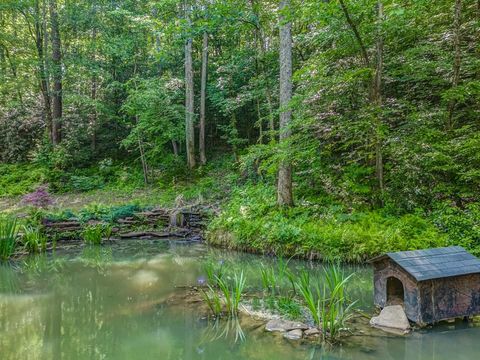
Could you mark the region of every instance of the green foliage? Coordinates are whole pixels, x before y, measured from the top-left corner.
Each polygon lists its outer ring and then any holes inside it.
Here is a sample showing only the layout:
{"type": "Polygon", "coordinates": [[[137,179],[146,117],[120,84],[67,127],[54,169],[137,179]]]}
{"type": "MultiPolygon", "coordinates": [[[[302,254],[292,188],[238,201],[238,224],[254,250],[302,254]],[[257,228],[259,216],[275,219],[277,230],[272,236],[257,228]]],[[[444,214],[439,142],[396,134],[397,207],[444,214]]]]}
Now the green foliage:
{"type": "Polygon", "coordinates": [[[238,315],[239,307],[243,292],[245,287],[246,281],[243,271],[240,274],[234,273],[233,277],[229,279],[225,279],[215,276],[215,285],[208,285],[208,291],[202,290],[203,297],[215,317],[224,314],[228,317],[235,317],[238,315]]]}
{"type": "Polygon", "coordinates": [[[37,187],[45,181],[45,169],[31,164],[0,164],[0,197],[3,196],[22,195],[34,190],[37,187]]]}
{"type": "Polygon", "coordinates": [[[17,222],[16,218],[0,216],[0,260],[7,261],[14,253],[18,237],[18,229],[17,222]]]}
{"type": "Polygon", "coordinates": [[[353,315],[353,310],[355,303],[348,300],[346,294],[346,285],[353,275],[345,276],[339,267],[332,265],[324,269],[325,277],[325,283],[321,284],[318,282],[311,284],[309,275],[305,270],[300,274],[297,286],[302,297],[315,323],[322,331],[322,335],[323,339],[334,343],[338,338],[341,330],[345,328],[347,322],[353,315]]]}
{"type": "Polygon", "coordinates": [[[448,234],[448,241],[449,245],[459,245],[473,252],[476,256],[480,256],[480,203],[475,203],[467,204],[464,208],[460,208],[450,203],[439,203],[431,215],[432,221],[444,232],[448,234]]]}
{"type": "Polygon", "coordinates": [[[394,251],[443,246],[447,245],[447,238],[430,222],[422,216],[410,214],[399,216],[388,215],[378,211],[355,211],[347,212],[340,206],[331,205],[327,206],[308,202],[299,203],[297,207],[290,209],[280,209],[276,207],[273,187],[257,184],[238,189],[234,193],[230,201],[225,205],[221,214],[213,220],[209,227],[208,240],[212,243],[240,249],[284,255],[296,255],[329,259],[338,259],[356,262],[360,262],[387,251],[394,251]]]}
{"type": "Polygon", "coordinates": [[[96,245],[100,245],[103,239],[109,240],[111,236],[112,232],[112,226],[109,224],[98,224],[94,225],[87,225],[84,229],[82,233],[83,238],[86,243],[96,245]]]}
{"type": "Polygon", "coordinates": [[[22,231],[21,242],[28,251],[32,253],[42,252],[46,251],[47,239],[46,235],[45,235],[42,230],[39,226],[33,227],[35,226],[23,226],[22,231]]]}

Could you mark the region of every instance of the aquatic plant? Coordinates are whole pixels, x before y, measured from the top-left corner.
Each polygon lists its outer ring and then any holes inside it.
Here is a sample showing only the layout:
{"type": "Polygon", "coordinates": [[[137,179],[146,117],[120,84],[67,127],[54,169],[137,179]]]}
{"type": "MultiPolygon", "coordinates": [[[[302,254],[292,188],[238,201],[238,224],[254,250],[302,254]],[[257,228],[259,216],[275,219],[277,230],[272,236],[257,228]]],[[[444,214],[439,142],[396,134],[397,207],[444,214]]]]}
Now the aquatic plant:
{"type": "Polygon", "coordinates": [[[353,310],[356,302],[350,302],[346,296],[346,286],[348,282],[354,274],[347,276],[340,269],[338,265],[332,265],[324,269],[325,281],[322,286],[318,283],[311,285],[308,272],[304,271],[300,274],[299,280],[296,284],[308,310],[313,319],[314,323],[322,330],[322,335],[323,339],[332,342],[336,341],[342,329],[345,328],[346,323],[353,315],[353,310]]]}
{"type": "Polygon", "coordinates": [[[246,279],[242,270],[240,274],[235,273],[230,284],[224,278],[215,277],[215,282],[219,289],[218,292],[213,285],[208,285],[208,291],[201,290],[204,298],[214,316],[220,316],[224,314],[228,317],[236,317],[239,311],[239,307],[240,303],[246,283],[246,279]]]}
{"type": "Polygon", "coordinates": [[[42,231],[40,227],[28,226],[23,226],[23,233],[21,237],[21,241],[24,246],[28,251],[33,253],[46,250],[47,238],[42,231]]]}
{"type": "Polygon", "coordinates": [[[18,236],[18,231],[17,222],[16,218],[8,217],[0,217],[0,259],[5,261],[11,257],[15,251],[16,243],[18,236]]]}
{"type": "Polygon", "coordinates": [[[224,260],[220,260],[218,261],[208,261],[204,264],[203,269],[206,275],[209,284],[214,286],[218,286],[217,281],[218,283],[218,279],[222,280],[225,274],[225,262],[224,260]]]}
{"type": "Polygon", "coordinates": [[[222,313],[223,306],[222,305],[222,301],[220,296],[216,290],[210,285],[208,285],[208,290],[201,289],[202,294],[205,301],[208,306],[215,317],[219,317],[222,313]]]}
{"type": "Polygon", "coordinates": [[[272,294],[273,295],[275,294],[276,286],[276,278],[275,273],[273,267],[267,267],[262,264],[261,263],[260,274],[261,272],[262,285],[264,290],[272,294]]]}
{"type": "Polygon", "coordinates": [[[103,239],[109,240],[112,234],[113,228],[111,224],[97,224],[93,225],[89,225],[84,228],[83,233],[83,238],[86,243],[92,244],[96,245],[101,244],[103,239]]]}
{"type": "Polygon", "coordinates": [[[86,226],[84,230],[83,231],[83,238],[86,243],[97,245],[101,244],[104,231],[103,232],[103,227],[100,223],[96,225],[92,225],[86,226]]]}
{"type": "Polygon", "coordinates": [[[288,268],[288,264],[290,260],[285,261],[281,256],[276,263],[276,267],[272,266],[266,266],[262,264],[260,270],[263,288],[273,296],[278,293],[283,289],[285,289],[284,296],[294,296],[296,293],[295,280],[295,276],[292,271],[288,268]],[[288,288],[283,285],[288,282],[291,286],[292,293],[290,295],[288,288]]]}

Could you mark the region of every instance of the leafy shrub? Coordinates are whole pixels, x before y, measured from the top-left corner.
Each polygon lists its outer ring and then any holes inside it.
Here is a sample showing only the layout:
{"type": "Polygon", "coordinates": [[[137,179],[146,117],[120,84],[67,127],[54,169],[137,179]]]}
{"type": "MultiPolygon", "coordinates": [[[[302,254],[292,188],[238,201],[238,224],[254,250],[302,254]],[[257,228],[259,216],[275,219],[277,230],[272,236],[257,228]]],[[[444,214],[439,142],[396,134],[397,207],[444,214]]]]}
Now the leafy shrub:
{"type": "Polygon", "coordinates": [[[20,164],[0,164],[0,196],[7,196],[22,195],[32,191],[46,180],[46,172],[45,168],[34,165],[20,164]]]}
{"type": "Polygon", "coordinates": [[[47,189],[47,186],[40,186],[33,192],[25,195],[22,199],[22,203],[33,206],[39,208],[45,208],[53,204],[53,200],[47,189]]]}
{"type": "Polygon", "coordinates": [[[478,256],[480,255],[480,203],[472,203],[467,205],[462,209],[450,203],[438,203],[431,215],[433,221],[441,231],[447,234],[449,245],[460,245],[471,251],[478,256]]]}

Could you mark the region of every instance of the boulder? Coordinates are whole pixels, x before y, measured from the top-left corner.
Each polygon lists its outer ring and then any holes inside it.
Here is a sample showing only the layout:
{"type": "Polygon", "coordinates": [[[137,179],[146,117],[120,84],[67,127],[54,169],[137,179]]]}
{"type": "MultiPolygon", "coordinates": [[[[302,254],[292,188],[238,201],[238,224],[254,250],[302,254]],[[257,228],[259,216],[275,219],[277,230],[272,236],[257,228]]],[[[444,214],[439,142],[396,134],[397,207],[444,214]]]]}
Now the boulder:
{"type": "Polygon", "coordinates": [[[309,337],[312,336],[319,336],[320,334],[320,330],[317,328],[310,328],[308,329],[304,332],[305,336],[309,337]]]}
{"type": "Polygon", "coordinates": [[[302,323],[298,322],[291,321],[278,319],[273,319],[275,320],[270,320],[266,325],[265,330],[271,332],[288,332],[292,330],[305,330],[309,328],[308,326],[302,323]]]}
{"type": "Polygon", "coordinates": [[[370,321],[370,325],[376,328],[391,332],[400,333],[408,333],[410,330],[410,324],[403,308],[401,305],[393,305],[391,306],[387,306],[383,308],[379,316],[373,317],[370,321]]]}
{"type": "Polygon", "coordinates": [[[300,329],[296,329],[284,333],[283,336],[285,338],[289,340],[298,340],[302,339],[303,335],[303,331],[300,329]]]}

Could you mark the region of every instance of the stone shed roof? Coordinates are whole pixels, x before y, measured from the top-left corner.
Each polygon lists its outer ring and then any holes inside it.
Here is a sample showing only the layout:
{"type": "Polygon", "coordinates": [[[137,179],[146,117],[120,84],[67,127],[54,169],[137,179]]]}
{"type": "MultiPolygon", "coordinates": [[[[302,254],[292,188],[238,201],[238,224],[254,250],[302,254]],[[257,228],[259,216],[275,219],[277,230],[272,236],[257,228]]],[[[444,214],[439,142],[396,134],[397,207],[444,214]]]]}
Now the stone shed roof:
{"type": "Polygon", "coordinates": [[[423,250],[408,251],[389,253],[370,260],[374,262],[384,259],[388,257],[396,263],[418,281],[428,280],[469,274],[480,273],[480,260],[466,251],[465,249],[459,246],[454,246],[450,247],[438,248],[423,250]]]}

